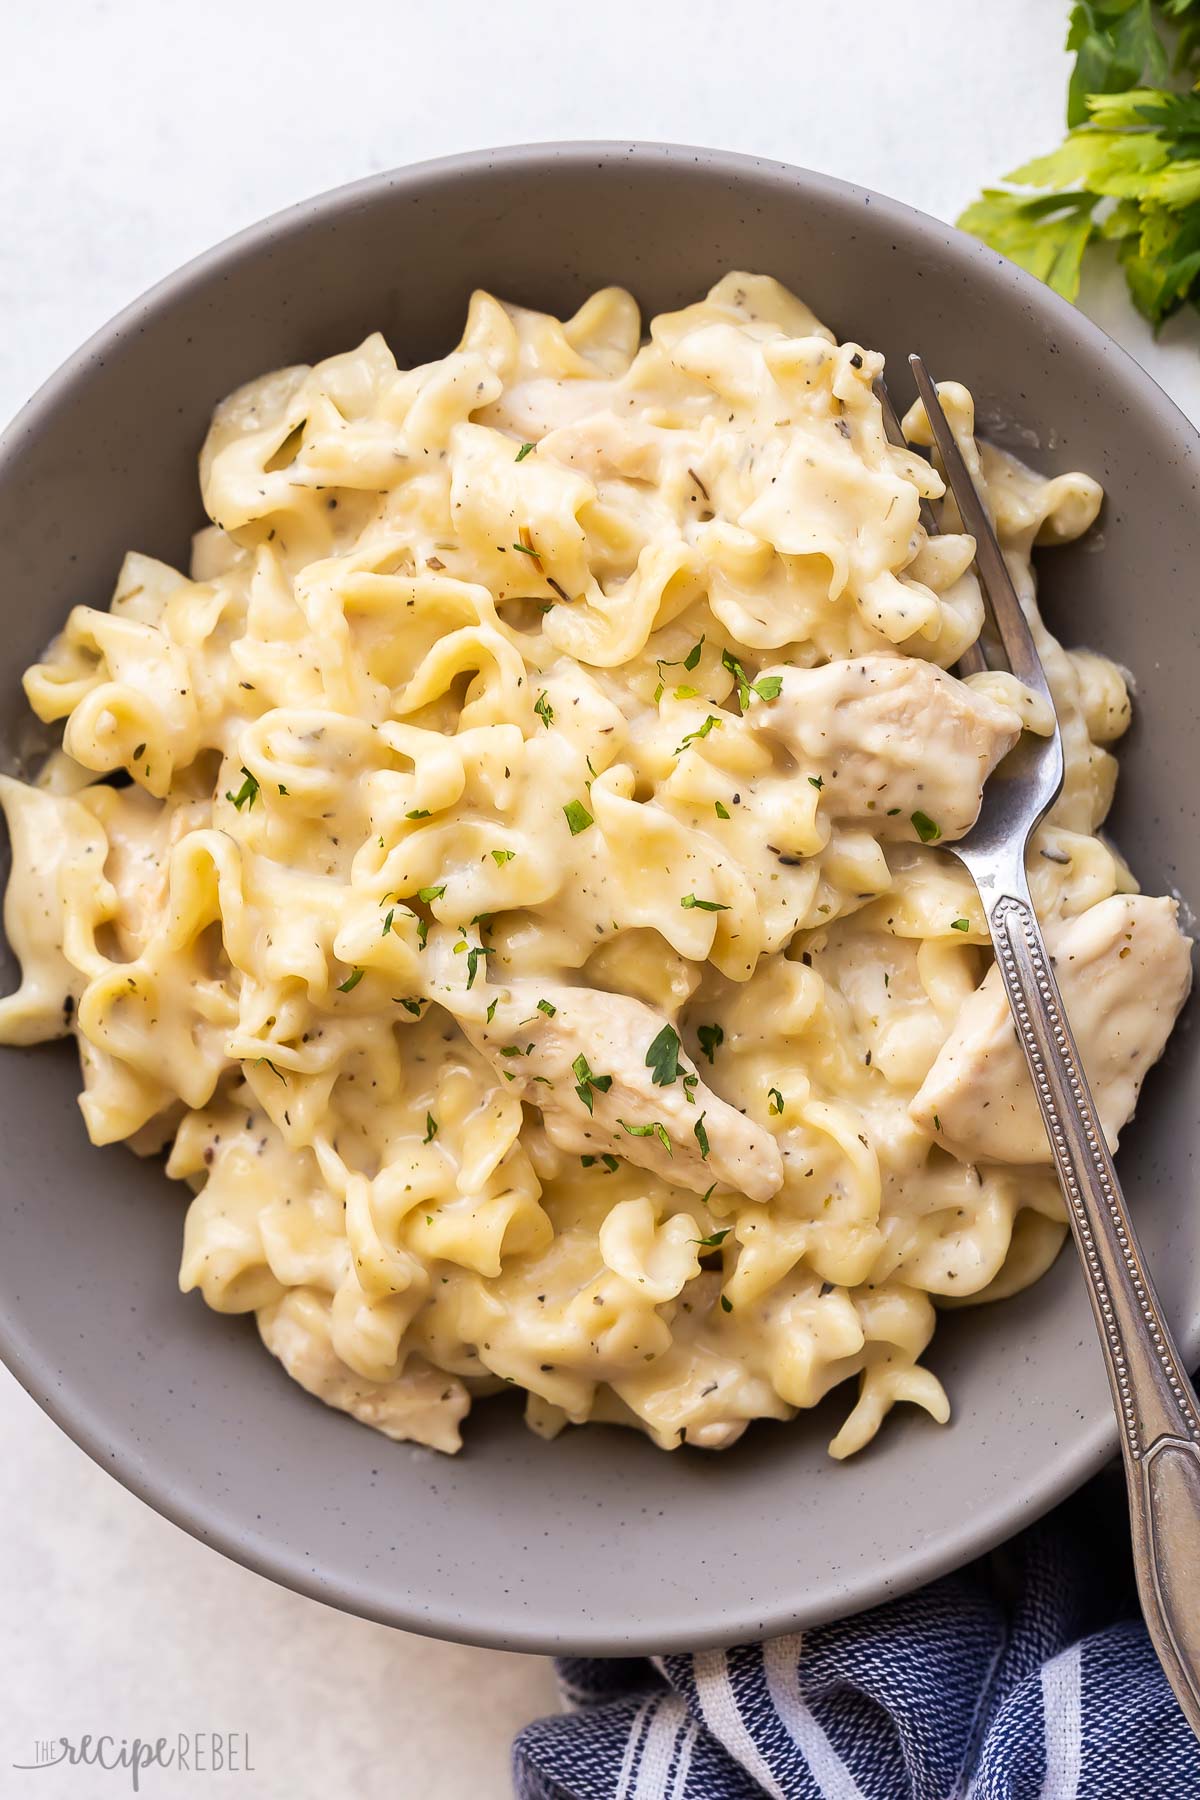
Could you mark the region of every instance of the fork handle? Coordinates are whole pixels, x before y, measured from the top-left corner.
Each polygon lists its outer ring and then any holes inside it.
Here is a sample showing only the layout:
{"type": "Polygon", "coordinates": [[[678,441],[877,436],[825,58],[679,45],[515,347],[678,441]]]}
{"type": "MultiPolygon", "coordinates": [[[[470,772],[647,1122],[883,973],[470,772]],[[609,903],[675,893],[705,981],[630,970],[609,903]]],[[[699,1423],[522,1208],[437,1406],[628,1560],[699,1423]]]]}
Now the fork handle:
{"type": "Polygon", "coordinates": [[[1102,1344],[1119,1421],[1130,1508],[1135,1569],[1142,1608],[1151,1640],[1190,1727],[1200,1737],[1200,1406],[1172,1338],[1132,1225],[1022,874],[1019,893],[1003,892],[985,901],[998,964],[1049,1137],[1102,1344]]]}

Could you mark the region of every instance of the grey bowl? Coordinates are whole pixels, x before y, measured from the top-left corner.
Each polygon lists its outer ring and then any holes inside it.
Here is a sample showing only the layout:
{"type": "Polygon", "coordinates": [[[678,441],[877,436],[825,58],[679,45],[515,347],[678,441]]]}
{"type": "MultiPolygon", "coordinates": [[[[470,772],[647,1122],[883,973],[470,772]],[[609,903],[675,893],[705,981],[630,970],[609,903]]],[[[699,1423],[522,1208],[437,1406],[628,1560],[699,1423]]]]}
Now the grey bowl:
{"type": "MultiPolygon", "coordinates": [[[[955,1405],[948,1430],[901,1409],[869,1452],[841,1467],[824,1455],[842,1400],[788,1426],[759,1425],[729,1454],[662,1453],[628,1432],[592,1427],[545,1444],[525,1432],[515,1403],[479,1405],[458,1461],[388,1443],[303,1395],[259,1346],[251,1324],[215,1316],[175,1289],[183,1200],[155,1163],[88,1146],[76,1107],[75,1055],[61,1047],[0,1053],[0,1349],[29,1392],[94,1458],[163,1513],[232,1556],[325,1602],[414,1630],[495,1646],[620,1654],[726,1642],[795,1629],[881,1601],[962,1563],[1020,1528],[1095,1471],[1116,1445],[1109,1400],[1081,1279],[1068,1252],[1040,1285],[1013,1301],[944,1319],[930,1359],[955,1405]]],[[[382,327],[402,361],[440,355],[454,342],[475,283],[529,304],[570,311],[595,286],[625,283],[650,313],[696,296],[729,267],[767,270],[796,288],[832,326],[899,359],[911,348],[973,388],[982,410],[1046,470],[1089,469],[1109,488],[1100,556],[1082,546],[1045,555],[1041,574],[1050,617],[1068,641],[1098,645],[1137,672],[1137,722],[1126,748],[1112,832],[1148,888],[1200,896],[1200,836],[1196,822],[1200,441],[1152,382],[1087,320],[1023,274],[955,231],[874,194],[780,165],[697,149],[588,144],[485,152],[381,176],[294,208],[217,248],[156,288],[99,334],[41,391],[0,442],[0,748],[11,767],[24,738],[19,676],[77,600],[104,606],[126,547],[181,561],[199,516],[195,459],[213,402],[243,380],[284,363],[320,358],[382,327]]],[[[1120,1169],[1172,1322],[1190,1356],[1200,1347],[1200,1218],[1193,1167],[1200,1136],[1200,1056],[1187,1027],[1146,1090],[1120,1169]]]]}

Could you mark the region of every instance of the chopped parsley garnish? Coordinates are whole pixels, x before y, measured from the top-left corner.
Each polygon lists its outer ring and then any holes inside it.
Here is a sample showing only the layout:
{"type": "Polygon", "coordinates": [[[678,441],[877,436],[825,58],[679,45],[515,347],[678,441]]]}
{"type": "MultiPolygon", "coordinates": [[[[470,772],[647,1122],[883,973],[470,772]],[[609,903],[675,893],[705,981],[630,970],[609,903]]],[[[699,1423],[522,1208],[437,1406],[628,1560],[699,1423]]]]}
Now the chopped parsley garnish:
{"type": "Polygon", "coordinates": [[[432,885],[423,887],[418,890],[418,899],[425,903],[429,903],[444,895],[446,888],[446,883],[438,885],[432,885]]]}
{"type": "Polygon", "coordinates": [[[425,919],[418,918],[417,923],[417,929],[418,945],[419,949],[423,951],[426,947],[428,932],[428,923],[425,919]]]}
{"type": "Polygon", "coordinates": [[[497,866],[502,866],[515,858],[516,853],[507,849],[500,849],[489,852],[497,866]]]}
{"type": "Polygon", "coordinates": [[[146,743],[143,742],[135,747],[133,758],[134,761],[140,761],[144,755],[146,750],[146,743]]]}
{"type": "Polygon", "coordinates": [[[702,1111],[693,1128],[693,1132],[700,1149],[703,1158],[707,1159],[710,1151],[710,1142],[704,1124],[706,1114],[702,1111]]]}
{"type": "Polygon", "coordinates": [[[356,967],[343,983],[339,984],[337,992],[350,993],[363,978],[364,972],[363,967],[356,967]]]}
{"type": "Polygon", "coordinates": [[[406,818],[412,820],[427,818],[431,816],[429,809],[414,809],[409,811],[405,815],[406,818]]]}
{"type": "Polygon", "coordinates": [[[768,1090],[768,1109],[770,1114],[774,1116],[781,1115],[784,1109],[784,1101],[781,1091],[773,1087],[768,1090]]]}
{"type": "Polygon", "coordinates": [[[942,1128],[939,1115],[935,1112],[932,1116],[935,1129],[939,1134],[942,1128]]]}
{"type": "Polygon", "coordinates": [[[592,1090],[605,1093],[612,1087],[612,1075],[595,1076],[591,1071],[586,1056],[582,1053],[574,1060],[572,1068],[577,1080],[576,1093],[590,1114],[593,1110],[592,1090]]]}
{"type": "Polygon", "coordinates": [[[676,756],[681,754],[685,747],[693,741],[706,738],[715,727],[720,727],[721,720],[710,713],[699,728],[685,735],[675,752],[676,756]]]}
{"type": "Polygon", "coordinates": [[[584,1155],[580,1158],[582,1166],[586,1168],[592,1167],[599,1163],[603,1164],[606,1170],[611,1173],[616,1172],[619,1166],[618,1159],[609,1153],[602,1153],[598,1155],[584,1155]]]}
{"type": "Polygon", "coordinates": [[[669,1156],[673,1156],[673,1147],[665,1126],[659,1121],[652,1121],[644,1124],[632,1125],[619,1118],[617,1122],[628,1135],[641,1138],[655,1136],[666,1150],[669,1156]]]}
{"type": "Polygon", "coordinates": [[[703,634],[700,639],[691,649],[683,661],[683,667],[690,672],[695,670],[700,660],[705,639],[703,634]]]}
{"type": "Polygon", "coordinates": [[[438,1123],[431,1113],[427,1113],[426,1124],[426,1133],[422,1141],[425,1144],[430,1143],[437,1134],[439,1127],[438,1123]]]}
{"type": "Polygon", "coordinates": [[[966,932],[970,930],[970,923],[968,919],[964,917],[954,919],[951,923],[950,928],[957,931],[966,932]]]}
{"type": "Polygon", "coordinates": [[[656,686],[653,696],[653,704],[658,705],[662,698],[665,691],[665,686],[661,679],[660,679],[656,686]]]}
{"type": "Polygon", "coordinates": [[[516,542],[511,545],[511,548],[535,560],[540,562],[540,553],[530,544],[516,542]]]}
{"type": "Polygon", "coordinates": [[[251,809],[260,792],[260,783],[249,770],[242,766],[240,771],[245,778],[236,795],[230,791],[226,791],[225,798],[230,801],[239,813],[244,805],[251,809]]]}
{"type": "Polygon", "coordinates": [[[558,1008],[554,1004],[543,998],[537,1002],[537,1010],[548,1017],[555,1017],[558,1008]]]}
{"type": "Polygon", "coordinates": [[[579,835],[594,824],[594,819],[582,801],[575,799],[562,807],[572,836],[579,835]]]}
{"type": "Polygon", "coordinates": [[[697,1038],[700,1050],[707,1058],[713,1065],[715,1050],[720,1047],[724,1040],[723,1028],[718,1024],[697,1026],[697,1038]]]}
{"type": "Polygon", "coordinates": [[[385,936],[389,934],[391,930],[394,914],[396,909],[394,907],[389,910],[384,918],[381,935],[385,936]]]}
{"type": "Polygon", "coordinates": [[[729,820],[731,816],[729,810],[719,801],[714,802],[716,816],[723,820],[729,820]]]}
{"type": "Polygon", "coordinates": [[[714,1248],[719,1247],[730,1233],[731,1228],[722,1228],[705,1237],[689,1240],[703,1248],[714,1248]]]}
{"type": "Polygon", "coordinates": [[[405,998],[400,998],[397,1003],[412,1015],[416,1017],[420,1016],[423,1001],[419,999],[405,998]]]}
{"type": "Polygon", "coordinates": [[[720,1302],[722,1310],[727,1313],[732,1313],[733,1309],[732,1303],[725,1294],[720,1295],[720,1302]]]}
{"type": "Polygon", "coordinates": [[[681,898],[680,904],[683,909],[690,910],[694,909],[709,912],[715,912],[723,910],[730,910],[729,906],[723,903],[698,898],[693,894],[687,894],[681,898]]]}
{"type": "Polygon", "coordinates": [[[473,987],[481,959],[493,953],[490,948],[474,944],[467,949],[467,965],[468,977],[466,985],[468,990],[473,987]]]}
{"type": "Polygon", "coordinates": [[[922,842],[929,843],[936,841],[941,837],[941,829],[927,814],[918,810],[911,814],[911,822],[922,842]]]}
{"type": "Polygon", "coordinates": [[[486,1011],[486,1020],[489,1024],[493,1021],[498,1003],[498,999],[494,998],[489,1004],[486,1011]]]}
{"type": "Polygon", "coordinates": [[[672,1025],[666,1024],[653,1040],[646,1053],[644,1064],[652,1070],[652,1081],[655,1085],[666,1086],[672,1084],[682,1072],[679,1061],[680,1040],[672,1025]]]}
{"type": "Polygon", "coordinates": [[[684,700],[698,697],[699,693],[698,689],[689,685],[679,685],[673,691],[673,697],[677,700],[684,700]]]}
{"type": "Polygon", "coordinates": [[[782,689],[782,676],[764,676],[751,681],[742,664],[726,649],[722,654],[722,665],[735,677],[741,710],[745,714],[754,696],[768,702],[777,699],[782,689]]]}
{"type": "Polygon", "coordinates": [[[534,704],[534,713],[541,718],[545,728],[550,729],[554,716],[554,710],[547,693],[544,689],[539,694],[534,704]]]}
{"type": "Polygon", "coordinates": [[[823,778],[820,775],[807,777],[809,784],[818,790],[822,789],[824,785],[823,778]]]}
{"type": "Polygon", "coordinates": [[[265,1064],[278,1079],[285,1085],[287,1085],[286,1078],[271,1060],[265,1056],[257,1058],[255,1066],[260,1066],[265,1064]]]}
{"type": "Polygon", "coordinates": [[[520,447],[514,459],[516,463],[522,462],[535,448],[534,442],[524,442],[520,447]]]}
{"type": "Polygon", "coordinates": [[[280,797],[290,797],[288,788],[283,784],[278,784],[277,790],[280,797]]]}

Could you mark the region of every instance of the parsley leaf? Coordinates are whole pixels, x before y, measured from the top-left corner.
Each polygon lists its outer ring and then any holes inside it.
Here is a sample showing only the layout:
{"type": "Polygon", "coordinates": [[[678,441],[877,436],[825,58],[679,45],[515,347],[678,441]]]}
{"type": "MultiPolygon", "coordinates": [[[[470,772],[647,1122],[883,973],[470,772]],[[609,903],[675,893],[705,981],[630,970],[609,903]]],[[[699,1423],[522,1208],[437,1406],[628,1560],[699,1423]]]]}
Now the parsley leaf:
{"type": "Polygon", "coordinates": [[[704,1248],[714,1248],[720,1246],[733,1228],[722,1228],[705,1237],[694,1239],[690,1241],[704,1248]]]}
{"type": "Polygon", "coordinates": [[[704,634],[683,659],[683,667],[689,672],[694,671],[699,664],[705,640],[704,634]]]}
{"type": "Polygon", "coordinates": [[[762,676],[752,682],[742,665],[727,648],[722,654],[722,666],[735,676],[741,710],[744,714],[748,709],[752,699],[756,697],[766,702],[775,701],[782,691],[782,676],[762,676]]]}
{"type": "Polygon", "coordinates": [[[578,835],[590,828],[594,823],[593,817],[582,802],[576,799],[569,802],[562,809],[567,820],[572,837],[578,835]]]}
{"type": "Polygon", "coordinates": [[[480,961],[484,958],[493,953],[490,948],[474,944],[467,949],[467,963],[468,977],[466,985],[468,990],[472,988],[477,975],[480,961]]]}
{"type": "Polygon", "coordinates": [[[784,1109],[784,1100],[782,1094],[778,1088],[773,1087],[768,1090],[768,1109],[770,1114],[776,1116],[781,1115],[784,1109]]]}
{"type": "Polygon", "coordinates": [[[714,912],[731,909],[726,904],[697,898],[694,894],[687,894],[681,898],[680,904],[683,909],[689,910],[696,909],[708,912],[714,912]]]}
{"type": "Polygon", "coordinates": [[[356,967],[342,984],[339,984],[337,991],[345,993],[351,992],[359,983],[362,979],[365,971],[362,967],[356,967]]]}
{"type": "Polygon", "coordinates": [[[422,1141],[425,1144],[430,1143],[436,1135],[440,1126],[431,1113],[427,1113],[426,1126],[426,1133],[422,1141]]]}
{"type": "Polygon", "coordinates": [[[429,903],[445,894],[447,884],[433,885],[423,887],[418,890],[418,899],[423,902],[429,903]]]}
{"type": "Polygon", "coordinates": [[[653,1040],[646,1053],[645,1064],[652,1070],[652,1081],[654,1085],[668,1086],[676,1080],[682,1071],[679,1061],[680,1039],[671,1024],[666,1024],[653,1040]]]}
{"type": "Polygon", "coordinates": [[[524,442],[520,447],[514,459],[516,463],[522,462],[535,448],[534,442],[524,442]]]}
{"type": "Polygon", "coordinates": [[[1083,254],[1094,232],[1093,213],[1099,196],[1081,190],[1034,195],[1013,193],[1002,189],[985,188],[980,198],[969,206],[959,218],[958,225],[1026,269],[1071,301],[1078,294],[1083,254]]]}
{"type": "Polygon", "coordinates": [[[244,805],[251,811],[260,791],[260,785],[257,778],[243,765],[240,770],[244,780],[236,795],[230,791],[226,791],[225,798],[232,803],[239,814],[244,805]]]}
{"type": "Polygon", "coordinates": [[[724,1033],[722,1027],[718,1024],[697,1026],[697,1038],[700,1050],[707,1058],[710,1064],[714,1064],[714,1054],[724,1041],[724,1033]]]}
{"type": "Polygon", "coordinates": [[[546,691],[542,690],[535,701],[533,710],[542,720],[545,727],[549,730],[554,717],[554,710],[546,691]]]}
{"type": "Polygon", "coordinates": [[[918,810],[911,815],[911,821],[921,841],[926,844],[934,842],[942,836],[940,826],[923,812],[918,810]]]}
{"type": "Polygon", "coordinates": [[[676,756],[680,754],[688,744],[694,741],[706,738],[714,728],[720,728],[721,720],[710,714],[706,718],[700,727],[685,735],[675,752],[676,756]]]}
{"type": "Polygon", "coordinates": [[[502,866],[515,858],[516,853],[507,849],[494,849],[490,853],[497,866],[502,866]]]}
{"type": "Polygon", "coordinates": [[[723,820],[729,820],[731,816],[727,808],[719,801],[714,801],[716,816],[723,820]]]}
{"type": "Polygon", "coordinates": [[[591,1115],[593,1111],[593,1090],[605,1093],[612,1087],[612,1075],[595,1076],[590,1069],[586,1055],[582,1053],[573,1061],[572,1068],[577,1080],[576,1093],[591,1115]]]}
{"type": "Polygon", "coordinates": [[[693,1128],[693,1133],[699,1146],[703,1158],[707,1159],[710,1151],[710,1144],[707,1132],[704,1125],[704,1121],[706,1114],[702,1111],[693,1128]]]}
{"type": "Polygon", "coordinates": [[[951,923],[950,928],[957,931],[968,932],[970,928],[970,923],[968,919],[964,917],[954,919],[951,923]]]}
{"type": "Polygon", "coordinates": [[[673,1156],[673,1147],[665,1126],[659,1121],[651,1121],[644,1124],[632,1125],[619,1118],[617,1122],[630,1136],[643,1137],[655,1136],[661,1143],[669,1156],[673,1156]]]}

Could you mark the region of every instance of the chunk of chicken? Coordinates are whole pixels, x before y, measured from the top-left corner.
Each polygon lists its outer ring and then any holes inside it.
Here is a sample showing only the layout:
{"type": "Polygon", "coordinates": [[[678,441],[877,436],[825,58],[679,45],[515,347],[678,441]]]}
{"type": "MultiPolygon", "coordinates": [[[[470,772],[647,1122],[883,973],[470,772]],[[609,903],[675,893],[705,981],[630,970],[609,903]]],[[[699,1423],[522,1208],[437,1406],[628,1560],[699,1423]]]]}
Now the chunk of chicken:
{"type": "Polygon", "coordinates": [[[1016,712],[925,661],[911,657],[869,656],[808,669],[779,668],[782,687],[777,700],[750,704],[749,723],[761,735],[784,744],[803,774],[821,782],[821,807],[834,818],[868,820],[879,836],[956,839],[964,835],[977,818],[984,780],[1018,738],[1022,724],[1016,712]]]}
{"type": "MultiPolygon", "coordinates": [[[[1144,1076],[1162,1051],[1191,983],[1190,941],[1180,930],[1174,900],[1137,895],[1114,895],[1046,934],[1057,978],[1109,1146],[1116,1149],[1119,1131],[1132,1115],[1144,1076]]],[[[962,1008],[956,1023],[909,1108],[912,1117],[962,1159],[1025,1164],[1050,1162],[1051,1152],[998,971],[995,966],[962,1008]]]]}
{"type": "Polygon", "coordinates": [[[782,1157],[772,1136],[710,1090],[700,1079],[691,1061],[679,1050],[677,1077],[663,1085],[656,1083],[646,1053],[668,1024],[662,1016],[638,1000],[593,989],[521,982],[500,991],[491,1021],[459,1014],[461,1028],[527,1102],[540,1108],[548,1137],[562,1149],[586,1155],[613,1153],[697,1193],[719,1182],[758,1202],[768,1200],[783,1183],[782,1157]]]}
{"type": "Polygon", "coordinates": [[[354,1372],[338,1356],[331,1341],[329,1300],[310,1288],[291,1288],[283,1298],[257,1311],[259,1334],[266,1348],[279,1359],[289,1376],[326,1405],[343,1411],[394,1440],[416,1442],[451,1454],[461,1447],[459,1425],[471,1402],[461,1381],[424,1363],[419,1357],[408,1357],[403,1372],[389,1382],[370,1381],[354,1372]]]}

